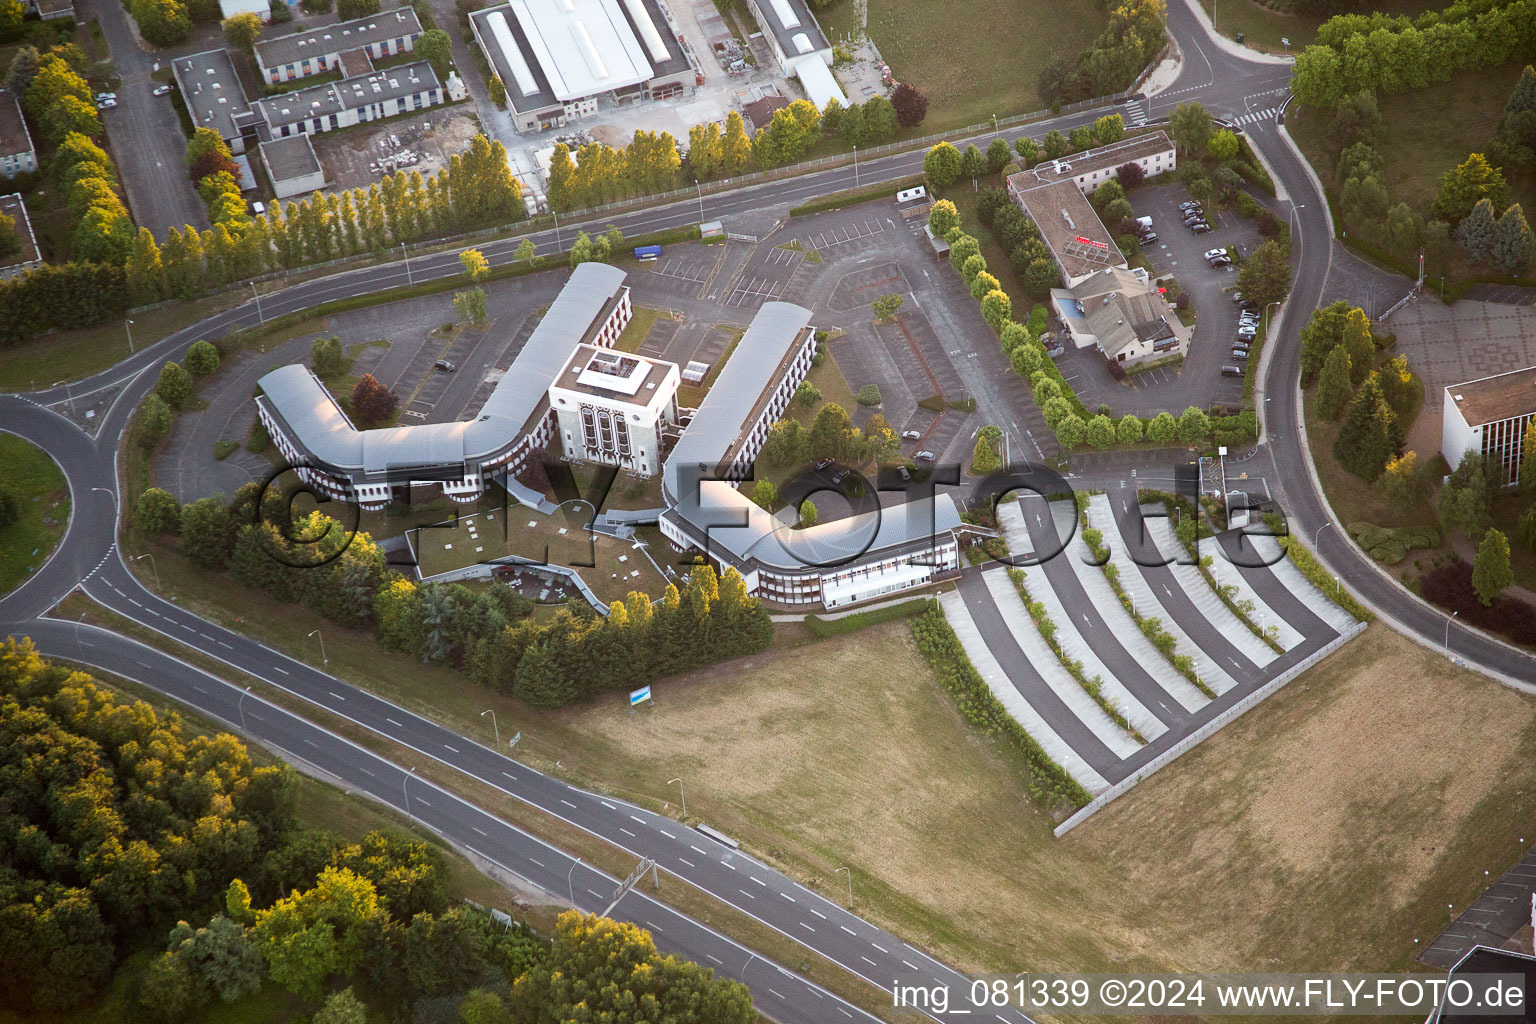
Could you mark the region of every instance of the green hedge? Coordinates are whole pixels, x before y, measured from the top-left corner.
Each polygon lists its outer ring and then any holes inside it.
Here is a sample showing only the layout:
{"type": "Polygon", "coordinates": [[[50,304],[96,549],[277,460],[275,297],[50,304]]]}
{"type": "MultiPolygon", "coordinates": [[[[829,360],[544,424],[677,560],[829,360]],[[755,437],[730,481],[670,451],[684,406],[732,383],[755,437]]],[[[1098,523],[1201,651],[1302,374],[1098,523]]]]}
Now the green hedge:
{"type": "Polygon", "coordinates": [[[849,634],[876,624],[912,617],[922,614],[930,604],[929,599],[923,598],[875,609],[858,612],[837,618],[824,618],[808,613],[804,618],[804,622],[814,635],[820,639],[849,634]]]}
{"type": "Polygon", "coordinates": [[[924,184],[926,179],[922,174],[894,182],[886,182],[843,191],[820,197],[802,205],[792,208],[789,213],[792,218],[858,204],[882,198],[893,197],[896,191],[924,184]]]}
{"type": "Polygon", "coordinates": [[[1277,537],[1280,545],[1304,576],[1326,595],[1333,595],[1336,603],[1358,621],[1368,623],[1375,620],[1374,614],[1358,602],[1356,598],[1336,583],[1332,574],[1326,570],[1311,551],[1293,535],[1277,537]]]}
{"type": "Polygon", "coordinates": [[[1027,768],[1026,781],[1031,798],[1051,810],[1055,805],[1066,804],[1075,809],[1091,802],[1092,796],[1041,748],[992,693],[969,660],[953,630],[945,619],[936,602],[932,602],[924,613],[913,622],[913,634],[919,649],[930,667],[940,679],[961,713],[972,725],[1009,746],[1023,758],[1027,768]]]}

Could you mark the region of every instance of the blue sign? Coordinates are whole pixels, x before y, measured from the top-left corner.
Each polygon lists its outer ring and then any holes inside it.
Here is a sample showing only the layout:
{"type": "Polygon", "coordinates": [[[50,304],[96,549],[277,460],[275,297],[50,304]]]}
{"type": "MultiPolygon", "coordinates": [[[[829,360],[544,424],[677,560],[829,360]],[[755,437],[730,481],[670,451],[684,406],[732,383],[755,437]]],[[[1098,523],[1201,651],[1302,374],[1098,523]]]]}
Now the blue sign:
{"type": "Polygon", "coordinates": [[[651,688],[649,685],[642,688],[630,692],[629,697],[631,708],[643,702],[652,699],[651,688]]]}

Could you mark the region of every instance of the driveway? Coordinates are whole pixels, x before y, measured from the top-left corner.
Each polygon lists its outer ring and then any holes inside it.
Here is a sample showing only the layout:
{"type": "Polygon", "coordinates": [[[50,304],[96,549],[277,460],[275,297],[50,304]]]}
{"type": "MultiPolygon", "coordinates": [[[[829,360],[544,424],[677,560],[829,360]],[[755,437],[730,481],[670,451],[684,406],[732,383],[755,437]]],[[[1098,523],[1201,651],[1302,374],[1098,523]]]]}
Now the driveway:
{"type": "Polygon", "coordinates": [[[186,139],[170,96],[155,97],[151,94],[157,83],[150,76],[157,62],[169,59],[169,53],[156,55],[144,51],[124,6],[112,0],[80,0],[81,23],[95,16],[101,25],[121,82],[116,90],[118,107],[101,112],[113,155],[119,167],[131,213],[137,226],[147,227],[163,242],[170,227],[193,224],[201,231],[210,227],[206,210],[187,178],[185,159],[186,139]]]}

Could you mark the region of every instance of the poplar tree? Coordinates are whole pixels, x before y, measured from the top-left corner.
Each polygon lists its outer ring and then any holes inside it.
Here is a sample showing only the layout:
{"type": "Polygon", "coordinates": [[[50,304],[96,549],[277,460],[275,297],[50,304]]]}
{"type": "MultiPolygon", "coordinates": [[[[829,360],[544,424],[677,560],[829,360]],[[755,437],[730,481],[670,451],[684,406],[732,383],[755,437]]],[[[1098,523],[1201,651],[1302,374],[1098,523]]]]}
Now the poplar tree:
{"type": "Polygon", "coordinates": [[[165,272],[160,249],[150,229],[141,227],[136,236],[134,246],[124,267],[126,282],[134,305],[145,305],[160,301],[166,296],[165,272]]]}
{"type": "Polygon", "coordinates": [[[742,173],[749,166],[752,154],[752,144],[746,133],[744,121],[739,112],[732,110],[727,117],[726,127],[721,144],[721,155],[720,170],[727,178],[742,173]]]}
{"type": "Polygon", "coordinates": [[[1329,354],[1320,375],[1316,399],[1317,414],[1330,421],[1337,421],[1347,409],[1354,394],[1350,373],[1351,361],[1347,348],[1341,343],[1336,345],[1329,354]]]}
{"type": "Polygon", "coordinates": [[[1483,606],[1490,606],[1503,590],[1515,582],[1510,560],[1510,547],[1506,536],[1495,528],[1489,527],[1475,555],[1472,576],[1472,583],[1483,606]]]}

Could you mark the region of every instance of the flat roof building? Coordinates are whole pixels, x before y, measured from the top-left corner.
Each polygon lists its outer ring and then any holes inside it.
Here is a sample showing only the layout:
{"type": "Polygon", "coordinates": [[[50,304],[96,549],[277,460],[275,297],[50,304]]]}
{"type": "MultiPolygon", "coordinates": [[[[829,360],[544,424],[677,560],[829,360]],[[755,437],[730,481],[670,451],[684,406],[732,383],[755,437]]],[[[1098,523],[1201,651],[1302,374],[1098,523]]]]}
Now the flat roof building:
{"type": "Polygon", "coordinates": [[[433,106],[445,101],[444,92],[429,62],[422,61],[370,73],[364,77],[323,84],[254,101],[252,108],[267,126],[273,138],[283,138],[299,134],[315,134],[433,106]]]}
{"type": "Polygon", "coordinates": [[[0,177],[11,177],[18,174],[35,172],[38,166],[34,144],[20,106],[19,98],[15,92],[7,89],[0,89],[0,177]]]}
{"type": "Polygon", "coordinates": [[[172,68],[179,90],[194,124],[217,131],[235,153],[245,152],[247,133],[253,132],[256,122],[229,52],[223,48],[172,59],[172,68]]]}
{"type": "Polygon", "coordinates": [[[664,438],[678,423],[677,389],[681,380],[678,366],[673,363],[591,345],[580,345],[549,390],[549,398],[556,417],[564,457],[575,462],[592,461],[616,466],[647,477],[655,476],[661,469],[664,438]]]}
{"type": "Polygon", "coordinates": [[[1039,184],[1072,179],[1085,194],[1094,191],[1101,184],[1118,176],[1118,169],[1129,163],[1139,164],[1148,178],[1172,170],[1176,167],[1176,149],[1164,131],[1127,137],[1117,142],[1053,160],[1043,160],[1032,169],[1021,174],[1034,175],[1039,184]]]}
{"type": "Polygon", "coordinates": [[[809,99],[821,110],[834,97],[846,108],[848,100],[830,69],[833,62],[831,45],[805,0],[747,0],[747,5],[770,47],[783,75],[798,78],[809,99]]]}
{"type": "Polygon", "coordinates": [[[335,69],[346,50],[362,49],[370,58],[381,59],[412,51],[423,30],[413,8],[406,6],[365,17],[318,27],[307,27],[302,31],[262,39],[255,44],[254,53],[259,73],[263,80],[273,84],[322,73],[335,69]]]}
{"type": "Polygon", "coordinates": [[[10,278],[41,265],[42,260],[23,197],[18,193],[0,197],[0,213],[12,217],[15,223],[14,234],[19,250],[13,255],[0,257],[0,279],[10,278]]]}
{"type": "Polygon", "coordinates": [[[1485,457],[1490,475],[1503,487],[1517,483],[1520,463],[1526,453],[1524,445],[1526,427],[1536,416],[1536,367],[1529,367],[1445,387],[1443,392],[1442,425],[1442,454],[1453,469],[1466,453],[1475,452],[1485,457]]]}
{"type": "Polygon", "coordinates": [[[324,171],[307,134],[260,143],[259,148],[262,164],[278,199],[311,193],[324,187],[325,183],[324,171]]]}
{"type": "Polygon", "coordinates": [[[478,44],[506,89],[507,103],[518,131],[535,131],[564,124],[566,120],[595,113],[602,99],[622,103],[680,95],[685,87],[693,84],[696,72],[656,0],[512,0],[507,4],[471,13],[470,23],[478,44]]]}

